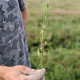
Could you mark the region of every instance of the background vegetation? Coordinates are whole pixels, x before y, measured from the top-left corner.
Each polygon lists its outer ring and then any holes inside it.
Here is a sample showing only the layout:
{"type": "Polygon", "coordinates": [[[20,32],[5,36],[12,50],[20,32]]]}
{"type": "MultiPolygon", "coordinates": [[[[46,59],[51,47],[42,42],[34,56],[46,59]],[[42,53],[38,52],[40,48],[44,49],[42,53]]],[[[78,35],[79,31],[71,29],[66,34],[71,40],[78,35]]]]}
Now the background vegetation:
{"type": "MultiPolygon", "coordinates": [[[[45,61],[46,75],[46,80],[80,80],[80,0],[50,0],[50,16],[48,20],[49,23],[47,29],[47,41],[48,45],[45,46],[45,51],[47,52],[46,57],[44,61],[45,61]]],[[[39,34],[41,27],[42,16],[43,12],[42,7],[43,0],[25,0],[26,4],[27,4],[28,12],[28,21],[26,29],[27,40],[28,42],[28,47],[30,52],[30,56],[32,68],[39,68],[40,57],[37,54],[37,50],[39,46],[39,38],[40,38],[39,34]]]]}

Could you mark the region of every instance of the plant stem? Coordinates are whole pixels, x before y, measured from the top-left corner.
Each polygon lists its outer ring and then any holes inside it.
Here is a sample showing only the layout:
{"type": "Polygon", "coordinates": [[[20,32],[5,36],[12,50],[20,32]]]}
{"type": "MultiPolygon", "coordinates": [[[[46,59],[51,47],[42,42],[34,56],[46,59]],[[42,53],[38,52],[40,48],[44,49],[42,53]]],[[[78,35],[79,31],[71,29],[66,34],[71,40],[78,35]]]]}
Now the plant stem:
{"type": "Polygon", "coordinates": [[[44,48],[44,41],[45,33],[46,25],[48,24],[46,24],[48,17],[49,6],[48,5],[48,0],[47,0],[46,4],[45,2],[43,6],[44,12],[44,14],[42,22],[42,28],[40,34],[41,32],[41,68],[43,68],[43,60],[44,48]]]}
{"type": "Polygon", "coordinates": [[[43,54],[44,44],[43,40],[44,36],[44,32],[43,31],[42,36],[41,47],[42,47],[41,54],[41,68],[43,68],[43,54]]]}
{"type": "Polygon", "coordinates": [[[47,21],[49,14],[48,15],[49,9],[49,4],[48,6],[49,1],[47,0],[46,0],[43,5],[44,14],[42,20],[42,27],[40,33],[40,49],[37,50],[37,54],[41,57],[41,68],[43,68],[43,64],[44,56],[44,49],[45,43],[44,45],[45,39],[45,32],[47,24],[47,21]],[[47,2],[46,3],[46,1],[47,1],[47,2]]]}

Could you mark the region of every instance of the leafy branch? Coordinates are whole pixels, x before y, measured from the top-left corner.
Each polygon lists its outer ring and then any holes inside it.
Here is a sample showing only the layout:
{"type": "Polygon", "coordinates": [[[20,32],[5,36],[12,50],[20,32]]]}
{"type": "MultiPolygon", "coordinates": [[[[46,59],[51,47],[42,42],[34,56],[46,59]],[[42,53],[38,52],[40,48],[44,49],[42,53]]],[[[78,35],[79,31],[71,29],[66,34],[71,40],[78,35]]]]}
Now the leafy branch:
{"type": "Polygon", "coordinates": [[[44,53],[44,48],[45,44],[47,44],[45,41],[46,38],[45,35],[47,25],[47,21],[49,16],[49,0],[47,0],[47,1],[43,3],[43,6],[44,14],[42,18],[42,27],[40,31],[40,49],[37,50],[37,53],[40,57],[41,55],[41,68],[43,68],[44,55],[45,51],[44,53]]]}

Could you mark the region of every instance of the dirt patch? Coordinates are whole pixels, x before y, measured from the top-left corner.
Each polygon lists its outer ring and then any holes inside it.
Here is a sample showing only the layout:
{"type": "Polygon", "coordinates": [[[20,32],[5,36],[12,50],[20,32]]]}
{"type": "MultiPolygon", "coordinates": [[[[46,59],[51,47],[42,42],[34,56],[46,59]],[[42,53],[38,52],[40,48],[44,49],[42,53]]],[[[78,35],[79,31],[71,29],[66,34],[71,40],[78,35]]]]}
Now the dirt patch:
{"type": "Polygon", "coordinates": [[[60,14],[61,15],[79,15],[80,13],[80,11],[76,10],[75,11],[73,10],[53,10],[55,11],[51,10],[50,13],[52,15],[60,14]]]}

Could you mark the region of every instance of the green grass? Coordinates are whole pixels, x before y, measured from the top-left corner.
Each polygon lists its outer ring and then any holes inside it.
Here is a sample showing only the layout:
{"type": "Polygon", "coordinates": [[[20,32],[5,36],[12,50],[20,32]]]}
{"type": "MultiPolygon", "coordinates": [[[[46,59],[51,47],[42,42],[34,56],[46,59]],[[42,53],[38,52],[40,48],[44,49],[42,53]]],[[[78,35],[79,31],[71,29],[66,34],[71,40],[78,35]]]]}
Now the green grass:
{"type": "MultiPolygon", "coordinates": [[[[80,0],[50,0],[50,16],[48,20],[49,23],[47,29],[47,37],[48,49],[45,61],[46,71],[46,80],[80,80],[80,67],[79,69],[80,63],[80,31],[80,0]]],[[[26,32],[28,44],[29,52],[30,50],[30,56],[31,60],[32,68],[37,68],[40,66],[36,66],[40,63],[39,62],[40,57],[37,61],[36,59],[37,55],[37,50],[39,46],[39,37],[40,39],[39,33],[41,28],[42,14],[43,16],[42,4],[43,0],[25,0],[27,5],[28,11],[28,23],[26,28],[26,32]]]]}

